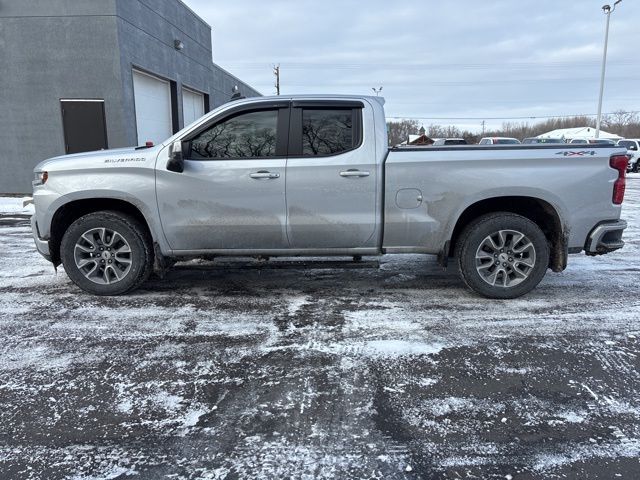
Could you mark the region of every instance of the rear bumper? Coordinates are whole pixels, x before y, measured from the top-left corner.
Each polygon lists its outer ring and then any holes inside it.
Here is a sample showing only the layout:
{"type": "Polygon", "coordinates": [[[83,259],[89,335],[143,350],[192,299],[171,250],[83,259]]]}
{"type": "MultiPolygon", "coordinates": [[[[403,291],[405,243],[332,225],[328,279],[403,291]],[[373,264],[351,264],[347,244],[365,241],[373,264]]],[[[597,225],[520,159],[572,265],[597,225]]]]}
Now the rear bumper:
{"type": "Polygon", "coordinates": [[[31,223],[32,231],[36,247],[39,253],[43,255],[48,261],[51,261],[51,256],[50,251],[49,244],[48,240],[44,240],[40,238],[35,214],[31,218],[31,223]]]}
{"type": "Polygon", "coordinates": [[[587,238],[585,246],[585,251],[587,255],[599,255],[608,253],[619,249],[624,246],[624,242],[622,238],[623,231],[627,228],[627,222],[623,220],[616,220],[618,221],[605,222],[598,225],[593,229],[587,238]]]}

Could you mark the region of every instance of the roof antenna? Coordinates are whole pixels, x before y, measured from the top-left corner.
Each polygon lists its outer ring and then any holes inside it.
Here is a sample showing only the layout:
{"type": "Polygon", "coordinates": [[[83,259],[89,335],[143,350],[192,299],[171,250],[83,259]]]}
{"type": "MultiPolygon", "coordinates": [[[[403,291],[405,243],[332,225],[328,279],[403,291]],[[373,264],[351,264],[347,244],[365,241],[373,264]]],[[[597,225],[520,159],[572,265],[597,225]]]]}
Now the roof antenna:
{"type": "Polygon", "coordinates": [[[232,88],[232,92],[231,101],[233,101],[238,100],[246,98],[246,97],[242,95],[237,84],[232,88]]]}

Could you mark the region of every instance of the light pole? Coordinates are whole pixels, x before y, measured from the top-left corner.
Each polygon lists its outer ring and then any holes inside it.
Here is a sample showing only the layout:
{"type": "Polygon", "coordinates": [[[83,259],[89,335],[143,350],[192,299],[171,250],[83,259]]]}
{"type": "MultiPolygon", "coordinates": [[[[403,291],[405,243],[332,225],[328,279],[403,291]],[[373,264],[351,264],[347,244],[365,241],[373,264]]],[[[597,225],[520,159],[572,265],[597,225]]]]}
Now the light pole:
{"type": "Polygon", "coordinates": [[[613,4],[613,8],[609,5],[605,5],[601,8],[606,16],[606,22],[605,37],[600,84],[600,90],[598,106],[597,121],[595,138],[599,138],[600,134],[602,111],[602,105],[604,89],[604,85],[606,64],[610,18],[611,13],[615,12],[616,6],[623,0],[618,0],[613,4]]]}
{"type": "Polygon", "coordinates": [[[377,89],[376,88],[372,88],[372,89],[376,95],[376,96],[380,96],[379,95],[381,92],[383,88],[382,86],[377,89]]]}

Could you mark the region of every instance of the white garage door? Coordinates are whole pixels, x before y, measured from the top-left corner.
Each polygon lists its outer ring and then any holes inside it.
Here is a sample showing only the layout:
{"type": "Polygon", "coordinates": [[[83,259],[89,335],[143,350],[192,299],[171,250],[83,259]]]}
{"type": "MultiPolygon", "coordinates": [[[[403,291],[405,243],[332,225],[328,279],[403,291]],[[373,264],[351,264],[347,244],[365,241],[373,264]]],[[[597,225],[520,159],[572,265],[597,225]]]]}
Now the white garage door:
{"type": "Polygon", "coordinates": [[[183,108],[184,126],[187,126],[199,118],[204,115],[204,95],[191,90],[185,89],[183,88],[182,92],[183,104],[183,108]]]}
{"type": "Polygon", "coordinates": [[[173,134],[172,123],[171,98],[169,82],[138,71],[133,71],[133,78],[138,144],[143,144],[149,140],[157,144],[167,139],[173,134]]]}

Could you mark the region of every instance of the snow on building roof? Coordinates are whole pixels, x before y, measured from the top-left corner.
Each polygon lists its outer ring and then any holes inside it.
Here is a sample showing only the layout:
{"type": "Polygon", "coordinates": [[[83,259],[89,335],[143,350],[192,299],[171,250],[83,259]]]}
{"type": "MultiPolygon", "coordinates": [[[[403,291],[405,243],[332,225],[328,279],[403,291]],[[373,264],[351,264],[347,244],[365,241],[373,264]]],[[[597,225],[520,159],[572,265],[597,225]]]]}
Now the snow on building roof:
{"type": "MultiPolygon", "coordinates": [[[[590,139],[595,138],[596,129],[592,127],[578,127],[574,128],[557,129],[537,136],[540,138],[560,138],[568,140],[577,139],[590,139]]],[[[620,139],[620,136],[600,130],[599,138],[608,139],[620,139]]]]}

